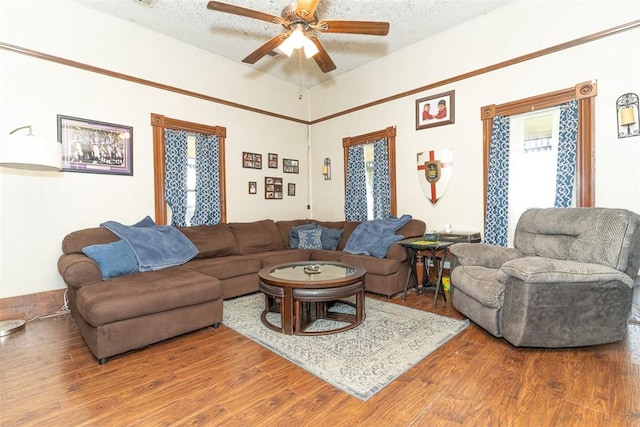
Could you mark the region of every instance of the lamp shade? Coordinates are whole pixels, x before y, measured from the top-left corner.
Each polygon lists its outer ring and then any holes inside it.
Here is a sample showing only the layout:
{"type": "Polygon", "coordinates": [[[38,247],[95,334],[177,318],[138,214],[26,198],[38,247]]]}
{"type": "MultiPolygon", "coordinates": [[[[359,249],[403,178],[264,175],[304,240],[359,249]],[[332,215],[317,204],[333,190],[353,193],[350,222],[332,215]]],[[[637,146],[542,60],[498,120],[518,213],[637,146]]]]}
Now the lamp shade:
{"type": "Polygon", "coordinates": [[[4,137],[0,142],[0,166],[18,169],[46,171],[56,171],[61,170],[61,143],[37,137],[32,135],[11,134],[4,137]]]}

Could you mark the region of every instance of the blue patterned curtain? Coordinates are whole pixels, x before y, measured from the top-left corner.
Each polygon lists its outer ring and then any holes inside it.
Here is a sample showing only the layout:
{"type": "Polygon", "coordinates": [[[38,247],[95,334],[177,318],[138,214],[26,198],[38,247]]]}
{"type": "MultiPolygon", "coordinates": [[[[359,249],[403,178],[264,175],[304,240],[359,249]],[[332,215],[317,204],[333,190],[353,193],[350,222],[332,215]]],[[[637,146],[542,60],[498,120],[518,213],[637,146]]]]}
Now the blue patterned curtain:
{"type": "Polygon", "coordinates": [[[345,197],[345,217],[347,221],[367,221],[367,215],[366,172],[364,158],[364,147],[360,145],[349,146],[348,152],[345,197]]]}
{"type": "Polygon", "coordinates": [[[383,138],[373,143],[374,150],[373,175],[373,211],[374,219],[385,219],[390,217],[391,204],[389,160],[387,138],[383,138]]]}
{"type": "Polygon", "coordinates": [[[492,135],[489,154],[487,196],[486,206],[485,229],[484,233],[485,243],[506,247],[508,238],[508,225],[509,221],[508,214],[509,174],[510,139],[510,121],[508,117],[497,116],[493,118],[492,135]]]}
{"type": "Polygon", "coordinates": [[[187,172],[188,168],[187,161],[187,131],[165,129],[165,199],[171,210],[171,224],[174,226],[186,226],[186,222],[185,218],[187,207],[187,172]]]}
{"type": "Polygon", "coordinates": [[[573,200],[573,193],[576,170],[576,157],[577,143],[578,121],[578,100],[573,100],[562,106],[560,112],[558,144],[558,153],[556,177],[556,189],[554,207],[571,207],[573,200]]]}
{"type": "Polygon", "coordinates": [[[219,169],[220,171],[220,161],[219,138],[217,135],[209,135],[195,134],[196,161],[196,189],[195,211],[191,221],[191,226],[207,224],[206,225],[218,224],[221,219],[221,202],[219,169]]]}

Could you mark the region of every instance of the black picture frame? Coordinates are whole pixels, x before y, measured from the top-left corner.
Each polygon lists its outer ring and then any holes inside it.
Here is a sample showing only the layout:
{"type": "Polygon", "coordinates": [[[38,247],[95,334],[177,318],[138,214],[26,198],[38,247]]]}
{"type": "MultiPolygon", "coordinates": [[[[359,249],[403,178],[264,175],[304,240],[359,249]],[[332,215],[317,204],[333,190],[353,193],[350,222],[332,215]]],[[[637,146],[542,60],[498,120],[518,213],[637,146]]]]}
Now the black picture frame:
{"type": "Polygon", "coordinates": [[[278,154],[274,153],[268,153],[268,168],[272,168],[277,169],[278,167],[278,154]]]}
{"type": "Polygon", "coordinates": [[[283,179],[279,177],[265,177],[265,199],[283,199],[283,179]]]}
{"type": "Polygon", "coordinates": [[[283,172],[286,173],[291,173],[298,174],[299,172],[299,161],[295,159],[283,159],[283,172]]]}
{"type": "Polygon", "coordinates": [[[262,154],[256,153],[246,152],[242,152],[242,168],[258,169],[262,169],[262,154]]]}
{"type": "Polygon", "coordinates": [[[57,115],[57,129],[58,139],[62,145],[62,170],[68,172],[74,172],[133,176],[133,127],[105,122],[63,115],[57,115]]]}

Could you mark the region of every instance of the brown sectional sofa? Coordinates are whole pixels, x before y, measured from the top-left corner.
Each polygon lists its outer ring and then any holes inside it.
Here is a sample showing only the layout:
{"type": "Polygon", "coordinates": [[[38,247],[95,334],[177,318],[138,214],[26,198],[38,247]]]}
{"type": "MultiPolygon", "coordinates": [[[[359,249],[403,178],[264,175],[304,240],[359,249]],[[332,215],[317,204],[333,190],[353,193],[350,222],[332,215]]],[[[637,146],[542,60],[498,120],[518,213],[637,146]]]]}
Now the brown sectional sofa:
{"type": "MultiPolygon", "coordinates": [[[[58,269],[68,287],[68,298],[71,311],[89,348],[102,365],[109,357],[208,326],[217,327],[222,321],[222,300],[259,291],[257,271],[266,266],[297,261],[337,261],[364,267],[367,272],[365,279],[365,290],[390,297],[404,290],[409,269],[404,248],[395,243],[390,246],[385,258],[351,254],[342,251],[359,222],[302,220],[276,221],[267,219],[253,222],[197,226],[179,228],[198,249],[198,255],[187,263],[155,271],[137,272],[103,280],[97,263],[81,252],[86,246],[116,242],[120,239],[104,227],[92,228],[72,232],[63,239],[61,256],[58,262],[58,269]],[[344,230],[336,250],[318,249],[294,249],[289,246],[290,232],[293,227],[313,223],[324,227],[344,230]]],[[[424,236],[425,222],[412,219],[395,233],[407,238],[424,236]]]]}

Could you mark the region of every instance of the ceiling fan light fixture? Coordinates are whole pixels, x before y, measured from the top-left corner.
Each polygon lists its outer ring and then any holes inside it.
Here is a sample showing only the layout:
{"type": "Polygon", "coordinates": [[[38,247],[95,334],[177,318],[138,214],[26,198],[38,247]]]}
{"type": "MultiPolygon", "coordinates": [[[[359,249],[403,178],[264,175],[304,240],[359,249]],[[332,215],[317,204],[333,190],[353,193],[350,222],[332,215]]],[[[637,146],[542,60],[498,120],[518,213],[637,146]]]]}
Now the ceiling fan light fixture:
{"type": "Polygon", "coordinates": [[[306,38],[300,26],[294,26],[296,27],[292,30],[287,38],[278,48],[281,51],[286,55],[290,57],[295,49],[303,48],[306,38]]]}
{"type": "Polygon", "coordinates": [[[304,52],[307,59],[309,59],[315,55],[320,51],[313,41],[308,38],[305,37],[305,39],[303,45],[304,52]]]}

